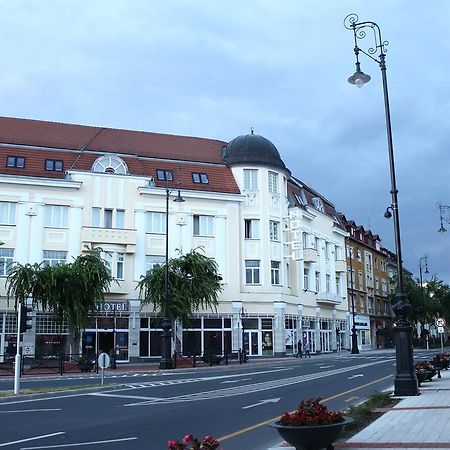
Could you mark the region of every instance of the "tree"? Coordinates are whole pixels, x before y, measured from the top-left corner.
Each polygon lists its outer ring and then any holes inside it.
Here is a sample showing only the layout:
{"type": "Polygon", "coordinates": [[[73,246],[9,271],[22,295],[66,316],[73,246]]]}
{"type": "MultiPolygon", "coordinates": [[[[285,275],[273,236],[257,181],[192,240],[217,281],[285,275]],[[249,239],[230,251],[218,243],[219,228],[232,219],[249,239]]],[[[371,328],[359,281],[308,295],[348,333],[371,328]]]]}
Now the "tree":
{"type": "Polygon", "coordinates": [[[84,327],[87,316],[96,314],[100,306],[104,301],[104,295],[109,289],[112,278],[101,255],[101,248],[94,248],[79,256],[71,263],[64,263],[54,266],[47,266],[43,264],[28,264],[22,265],[16,262],[6,281],[8,300],[14,297],[16,310],[19,303],[25,304],[27,298],[31,298],[35,307],[40,304],[43,310],[51,312],[56,323],[60,325],[67,322],[72,333],[76,349],[80,331],[84,327]]]}
{"type": "MultiPolygon", "coordinates": [[[[168,264],[168,317],[172,322],[178,319],[184,324],[188,324],[194,312],[200,309],[215,309],[218,304],[218,298],[222,288],[221,282],[222,278],[218,273],[218,267],[216,262],[202,254],[196,248],[188,253],[177,258],[169,259],[168,264]]],[[[154,309],[159,317],[163,317],[165,297],[165,265],[158,266],[142,277],[138,284],[139,294],[143,304],[153,304],[154,309]]]]}

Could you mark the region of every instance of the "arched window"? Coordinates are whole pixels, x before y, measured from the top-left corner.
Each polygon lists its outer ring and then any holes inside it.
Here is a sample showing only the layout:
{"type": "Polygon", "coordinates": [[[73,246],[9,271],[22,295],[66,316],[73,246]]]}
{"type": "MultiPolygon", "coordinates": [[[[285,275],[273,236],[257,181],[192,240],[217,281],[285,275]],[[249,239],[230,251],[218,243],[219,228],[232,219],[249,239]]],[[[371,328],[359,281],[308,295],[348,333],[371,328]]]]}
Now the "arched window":
{"type": "Polygon", "coordinates": [[[124,174],[128,174],[128,168],[126,164],[122,159],[117,156],[113,155],[106,155],[108,156],[103,156],[95,160],[92,167],[91,171],[101,173],[124,174]]]}

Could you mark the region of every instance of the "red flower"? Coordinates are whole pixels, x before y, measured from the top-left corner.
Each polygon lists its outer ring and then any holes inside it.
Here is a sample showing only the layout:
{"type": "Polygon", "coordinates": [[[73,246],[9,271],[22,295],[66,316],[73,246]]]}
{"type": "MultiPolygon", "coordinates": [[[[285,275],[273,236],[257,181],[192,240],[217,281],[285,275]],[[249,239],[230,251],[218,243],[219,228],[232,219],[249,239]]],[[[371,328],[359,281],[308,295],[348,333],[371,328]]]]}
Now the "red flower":
{"type": "Polygon", "coordinates": [[[334,412],[328,411],[327,407],[321,403],[321,397],[305,400],[304,399],[293,413],[284,413],[280,418],[279,423],[283,425],[303,426],[308,425],[320,425],[338,423],[344,421],[344,418],[341,412],[334,412]]]}

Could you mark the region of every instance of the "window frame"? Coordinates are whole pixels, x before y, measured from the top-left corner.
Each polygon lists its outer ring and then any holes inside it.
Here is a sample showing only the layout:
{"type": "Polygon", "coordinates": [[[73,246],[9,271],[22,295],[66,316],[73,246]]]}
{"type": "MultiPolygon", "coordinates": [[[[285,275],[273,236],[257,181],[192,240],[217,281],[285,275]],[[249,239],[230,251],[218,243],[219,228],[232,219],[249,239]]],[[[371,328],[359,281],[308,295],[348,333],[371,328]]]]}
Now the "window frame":
{"type": "Polygon", "coordinates": [[[209,215],[193,214],[193,237],[214,237],[214,216],[209,215]]]}
{"type": "Polygon", "coordinates": [[[279,173],[268,170],[268,189],[270,193],[275,194],[279,194],[279,173]]]}
{"type": "Polygon", "coordinates": [[[6,162],[6,167],[11,168],[25,168],[25,166],[26,158],[22,156],[12,155],[7,155],[6,162]],[[12,164],[9,162],[12,161],[12,164]]]}
{"type": "Polygon", "coordinates": [[[0,277],[7,277],[11,272],[13,267],[14,261],[14,249],[10,248],[4,248],[0,247],[0,277]]]}
{"type": "Polygon", "coordinates": [[[269,236],[271,241],[274,241],[279,242],[280,240],[280,222],[278,221],[273,220],[269,220],[269,236]]]}
{"type": "Polygon", "coordinates": [[[63,160],[54,159],[48,158],[50,159],[45,159],[44,165],[44,169],[47,171],[63,172],[64,164],[63,160]]]}
{"type": "Polygon", "coordinates": [[[280,261],[271,260],[271,284],[275,286],[277,286],[281,285],[281,265],[280,261]]]}
{"type": "Polygon", "coordinates": [[[244,219],[244,239],[260,239],[260,220],[258,219],[244,219]]]}
{"type": "Polygon", "coordinates": [[[166,212],[154,211],[146,211],[146,228],[145,226],[146,233],[155,234],[166,234],[166,212]]]}
{"type": "Polygon", "coordinates": [[[193,172],[191,173],[192,177],[192,180],[194,184],[209,184],[209,179],[207,173],[203,172],[193,172]]]}
{"type": "Polygon", "coordinates": [[[69,211],[70,207],[66,205],[46,204],[45,206],[45,210],[44,227],[53,228],[59,228],[63,229],[68,228],[69,224],[69,211]],[[58,209],[59,207],[59,213],[57,214],[58,209]]]}
{"type": "Polygon", "coordinates": [[[244,190],[250,191],[254,191],[258,190],[258,169],[244,169],[243,172],[244,186],[244,190]]]}
{"type": "Polygon", "coordinates": [[[15,225],[16,221],[17,203],[14,202],[0,201],[0,225],[15,225]],[[3,213],[4,215],[5,220],[3,220],[3,213]]]}
{"type": "Polygon", "coordinates": [[[245,260],[245,279],[246,285],[260,285],[261,283],[260,272],[260,260],[255,260],[251,259],[253,260],[245,260]],[[251,264],[254,263],[254,265],[251,264]]]}
{"type": "Polygon", "coordinates": [[[157,180],[162,181],[173,181],[174,177],[173,176],[173,170],[171,169],[156,169],[156,176],[157,180]]]}

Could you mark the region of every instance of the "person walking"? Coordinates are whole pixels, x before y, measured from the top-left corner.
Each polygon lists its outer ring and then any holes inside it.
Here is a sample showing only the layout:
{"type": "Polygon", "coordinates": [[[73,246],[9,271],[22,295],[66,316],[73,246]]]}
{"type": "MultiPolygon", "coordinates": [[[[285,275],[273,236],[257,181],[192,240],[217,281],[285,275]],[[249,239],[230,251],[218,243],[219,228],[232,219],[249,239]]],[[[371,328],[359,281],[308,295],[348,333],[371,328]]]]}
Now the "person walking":
{"type": "Polygon", "coordinates": [[[298,358],[302,358],[303,357],[302,342],[301,340],[298,340],[297,346],[298,345],[296,357],[298,358]]]}
{"type": "Polygon", "coordinates": [[[305,353],[305,358],[309,357],[310,358],[311,358],[310,349],[310,343],[305,341],[304,345],[305,353]]]}

